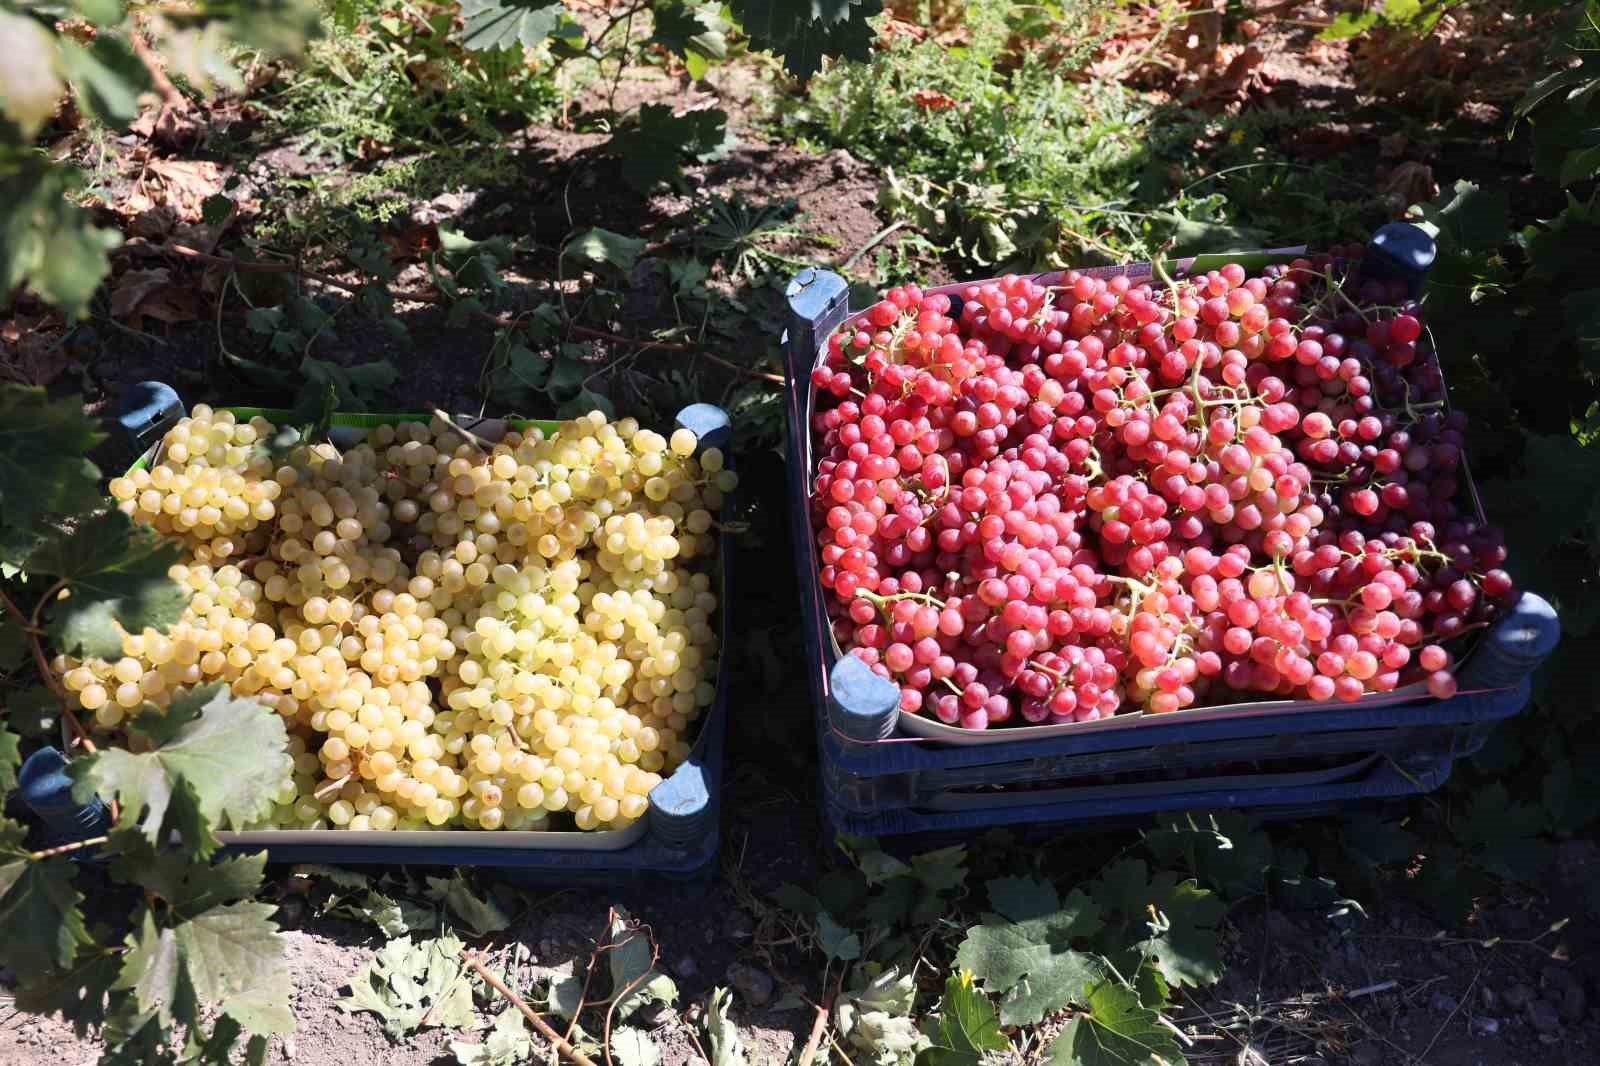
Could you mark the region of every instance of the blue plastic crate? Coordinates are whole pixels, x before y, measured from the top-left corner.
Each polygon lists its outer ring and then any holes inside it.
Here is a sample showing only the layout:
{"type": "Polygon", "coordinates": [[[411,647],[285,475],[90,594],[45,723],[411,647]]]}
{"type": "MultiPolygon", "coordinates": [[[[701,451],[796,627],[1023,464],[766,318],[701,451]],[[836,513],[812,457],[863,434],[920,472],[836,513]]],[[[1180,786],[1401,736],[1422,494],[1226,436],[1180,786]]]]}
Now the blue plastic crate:
{"type": "MultiPolygon", "coordinates": [[[[1454,760],[1479,750],[1496,722],[1520,712],[1530,699],[1530,676],[1559,639],[1559,622],[1548,602],[1530,594],[1482,640],[1461,673],[1463,693],[1449,700],[1369,701],[1296,710],[1261,709],[1221,716],[1201,709],[1147,717],[1136,725],[1031,737],[1023,730],[1013,739],[966,746],[910,736],[899,724],[898,688],[849,656],[834,656],[809,514],[808,380],[828,335],[849,316],[847,283],[836,274],[806,269],[789,284],[790,324],[785,339],[792,538],[801,587],[807,674],[815,703],[823,803],[827,819],[841,830],[869,835],[914,833],[1045,822],[1070,822],[1172,810],[1235,807],[1314,813],[1365,799],[1425,792],[1443,783],[1454,760]]],[[[1432,241],[1414,227],[1398,224],[1381,229],[1368,254],[1373,266],[1417,283],[1431,258],[1432,241]]],[[[1090,271],[1149,279],[1151,265],[1139,263],[1090,271]]]]}
{"type": "MultiPolygon", "coordinates": [[[[729,537],[723,534],[720,553],[720,641],[723,648],[715,701],[705,717],[689,758],[651,792],[642,835],[635,841],[615,850],[488,847],[453,841],[451,830],[430,831],[427,844],[386,844],[387,833],[363,833],[358,844],[347,831],[326,830],[318,842],[229,844],[222,849],[225,853],[267,852],[270,861],[345,864],[404,864],[491,867],[503,879],[523,883],[611,882],[650,875],[684,880],[705,877],[715,870],[720,838],[720,812],[727,730],[729,597],[731,566],[729,537]]],[[[70,780],[60,771],[61,755],[47,747],[33,754],[24,766],[19,790],[52,844],[86,838],[104,824],[104,810],[97,800],[86,807],[70,800],[70,780]]],[[[138,400],[124,404],[115,430],[130,455],[143,455],[185,411],[172,391],[159,383],[143,383],[135,389],[138,397],[157,397],[151,404],[138,400]]],[[[695,431],[703,446],[724,447],[730,435],[727,413],[710,404],[695,404],[680,410],[675,423],[695,431]]]]}
{"type": "Polygon", "coordinates": [[[824,784],[824,817],[833,831],[875,837],[949,833],[963,835],[990,828],[1034,826],[1080,827],[1087,831],[1101,831],[1123,825],[1145,824],[1152,815],[1202,810],[1238,809],[1267,821],[1329,815],[1366,804],[1425,793],[1441,787],[1449,777],[1454,762],[1446,757],[1406,770],[1374,754],[1347,766],[1318,772],[1223,775],[1186,782],[1167,782],[1159,788],[1115,784],[1003,794],[999,804],[970,802],[968,795],[952,795],[937,804],[864,813],[841,808],[824,784]]]}

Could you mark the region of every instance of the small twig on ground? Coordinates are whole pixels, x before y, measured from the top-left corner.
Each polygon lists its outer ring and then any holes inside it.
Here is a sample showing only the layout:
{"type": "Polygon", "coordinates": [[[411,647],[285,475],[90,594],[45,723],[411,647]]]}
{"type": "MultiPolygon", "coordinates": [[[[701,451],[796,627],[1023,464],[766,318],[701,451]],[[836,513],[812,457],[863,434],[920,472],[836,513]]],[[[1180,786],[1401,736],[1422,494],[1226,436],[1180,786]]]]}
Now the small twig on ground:
{"type": "Polygon", "coordinates": [[[798,1066],[811,1066],[828,1026],[829,1011],[827,1007],[819,1004],[816,1008],[816,1015],[806,1044],[798,1061],[798,1066]]]}
{"type": "Polygon", "coordinates": [[[1343,998],[1354,999],[1391,990],[1398,987],[1398,981],[1393,979],[1363,987],[1350,992],[1343,998]]]}
{"type": "Polygon", "coordinates": [[[477,973],[488,985],[505,998],[563,1055],[578,1066],[597,1066],[594,1062],[575,1048],[551,1027],[497,976],[483,966],[476,951],[468,951],[463,956],[463,962],[477,973]]]}
{"type": "Polygon", "coordinates": [[[905,220],[899,220],[885,227],[872,236],[860,247],[839,264],[837,269],[842,272],[847,271],[865,255],[893,234],[906,225],[905,220]]]}
{"type": "Polygon", "coordinates": [[[1468,1002],[1477,983],[1488,964],[1487,958],[1478,968],[1462,996],[1458,999],[1455,1006],[1440,1025],[1423,1051],[1418,1057],[1418,1061],[1426,1061],[1428,1055],[1432,1048],[1460,1010],[1464,1004],[1468,1002]]]}
{"type": "Polygon", "coordinates": [[[1195,1043],[1193,1039],[1178,1026],[1163,1014],[1158,1013],[1156,1017],[1159,1024],[1170,1030],[1185,1047],[1193,1047],[1195,1043]]]}
{"type": "Polygon", "coordinates": [[[359,293],[359,287],[333,277],[304,270],[298,263],[288,262],[243,260],[236,257],[217,255],[179,244],[169,242],[158,249],[183,257],[225,266],[237,271],[249,273],[291,273],[353,295],[359,293]]]}

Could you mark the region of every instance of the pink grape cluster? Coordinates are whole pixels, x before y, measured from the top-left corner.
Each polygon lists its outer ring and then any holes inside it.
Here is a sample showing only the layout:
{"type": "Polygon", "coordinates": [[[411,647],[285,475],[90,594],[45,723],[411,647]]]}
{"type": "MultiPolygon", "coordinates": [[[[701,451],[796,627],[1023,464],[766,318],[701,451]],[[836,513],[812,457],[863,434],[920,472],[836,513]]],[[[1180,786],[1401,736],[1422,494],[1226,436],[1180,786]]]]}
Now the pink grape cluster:
{"type": "Polygon", "coordinates": [[[901,686],[901,710],[969,728],[1093,720],[1136,708],[1157,713],[1260,696],[1351,700],[1419,678],[1441,699],[1457,691],[1444,641],[1486,624],[1515,597],[1501,536],[1461,508],[1463,419],[1444,410],[1443,381],[1425,343],[1420,308],[1392,283],[1360,278],[1358,248],[1247,273],[1238,263],[1178,282],[1156,284],[1068,271],[1050,286],[1016,275],[939,294],[900,285],[833,335],[812,375],[819,460],[812,485],[812,514],[831,623],[840,645],[901,686]]]}

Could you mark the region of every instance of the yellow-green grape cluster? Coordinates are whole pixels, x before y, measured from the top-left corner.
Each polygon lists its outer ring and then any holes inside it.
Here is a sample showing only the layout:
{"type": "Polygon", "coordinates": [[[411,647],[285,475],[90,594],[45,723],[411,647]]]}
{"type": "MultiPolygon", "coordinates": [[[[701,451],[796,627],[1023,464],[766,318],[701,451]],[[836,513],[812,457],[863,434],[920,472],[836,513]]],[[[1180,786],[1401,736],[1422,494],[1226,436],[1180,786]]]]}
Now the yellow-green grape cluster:
{"type": "Polygon", "coordinates": [[[109,490],[123,512],[163,532],[183,539],[197,562],[223,561],[246,553],[260,526],[277,516],[276,502],[282,487],[272,479],[271,458],[256,446],[276,432],[272,424],[259,417],[240,424],[231,413],[197,405],[192,416],[181,421],[166,434],[155,465],[111,480],[109,490]]]}
{"type": "Polygon", "coordinates": [[[139,520],[185,533],[195,560],[172,569],[193,595],[182,619],[169,633],[127,634],[120,660],[59,661],[68,687],[102,730],[116,729],[129,714],[164,706],[173,687],[219,680],[282,714],[290,730],[286,777],[269,824],[287,827],[545,829],[554,813],[568,812],[579,829],[621,828],[645,814],[650,790],[688,756],[695,722],[715,698],[717,638],[711,623],[717,604],[702,564],[715,553],[714,514],[736,482],[717,449],[703,449],[687,429],[664,438],[627,418],[610,424],[598,412],[565,424],[554,434],[510,432],[489,446],[440,421],[380,426],[343,455],[330,444],[297,447],[276,460],[248,446],[277,432],[260,418],[239,426],[228,415],[199,409],[167,434],[158,467],[113,483],[125,510],[139,520]],[[209,535],[172,522],[173,491],[182,517],[194,489],[212,485],[250,504],[251,525],[198,521],[209,535]],[[206,562],[237,555],[246,544],[251,555],[238,566],[206,562]]]}

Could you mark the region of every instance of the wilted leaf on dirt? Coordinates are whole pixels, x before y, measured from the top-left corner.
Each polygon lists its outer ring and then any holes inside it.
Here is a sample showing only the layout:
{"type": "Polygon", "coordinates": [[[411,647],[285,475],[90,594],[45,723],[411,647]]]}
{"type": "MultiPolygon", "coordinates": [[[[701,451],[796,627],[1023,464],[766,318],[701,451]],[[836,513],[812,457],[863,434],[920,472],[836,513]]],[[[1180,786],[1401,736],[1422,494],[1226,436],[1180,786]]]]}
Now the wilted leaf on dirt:
{"type": "Polygon", "coordinates": [[[728,1016],[733,1000],[733,992],[725,987],[717,987],[712,990],[704,1017],[704,1021],[709,1048],[710,1060],[709,1066],[747,1066],[746,1051],[737,1027],[728,1016]]]}
{"type": "Polygon", "coordinates": [[[1090,1012],[1072,1019],[1049,1048],[1048,1066],[1181,1066],[1185,1059],[1170,1030],[1161,1025],[1156,1011],[1142,1007],[1135,991],[1110,979],[1099,983],[1089,990],[1085,999],[1090,1012]]]}
{"type": "Polygon", "coordinates": [[[370,1011],[382,1018],[386,1035],[397,1041],[424,1025],[468,1029],[476,1027],[470,981],[461,962],[462,941],[447,935],[414,944],[409,936],[392,941],[379,951],[375,959],[362,967],[350,982],[351,994],[335,1003],[339,1008],[348,1012],[370,1011]]]}
{"type": "Polygon", "coordinates": [[[176,220],[188,223],[201,223],[205,217],[205,201],[223,191],[223,179],[217,163],[204,160],[174,160],[154,159],[146,163],[133,192],[117,206],[125,214],[139,214],[157,208],[167,208],[176,220]]]}
{"type": "Polygon", "coordinates": [[[443,904],[464,929],[476,937],[505,929],[511,924],[511,920],[494,900],[477,894],[458,869],[451,878],[426,877],[428,897],[443,904]]]}
{"type": "Polygon", "coordinates": [[[480,1043],[451,1040],[449,1045],[460,1066],[517,1066],[532,1058],[534,1047],[523,1016],[515,1006],[507,1006],[496,1018],[492,1029],[480,1043]]]}
{"type": "Polygon", "coordinates": [[[613,1059],[622,1066],[657,1066],[661,1057],[660,1052],[647,1033],[639,1029],[623,1026],[613,1032],[611,1040],[611,1050],[613,1059]]]}
{"type": "Polygon", "coordinates": [[[610,928],[610,941],[614,946],[607,953],[612,981],[612,994],[619,997],[616,1006],[617,1017],[625,1018],[645,1003],[657,1002],[669,1005],[676,1002],[678,991],[672,979],[653,967],[649,934],[645,930],[630,928],[629,914],[617,907],[617,917],[610,928]],[[624,989],[632,989],[624,995],[624,989]]]}
{"type": "Polygon", "coordinates": [[[612,267],[624,275],[630,272],[646,243],[643,239],[632,238],[597,227],[582,231],[572,236],[564,245],[562,251],[563,257],[612,267]]]}
{"type": "Polygon", "coordinates": [[[913,974],[890,967],[864,985],[844,991],[835,1003],[834,1022],[840,1033],[852,1047],[866,1054],[854,1058],[858,1063],[864,1059],[878,1066],[892,1066],[909,1058],[927,1044],[927,1038],[917,1029],[911,1014],[916,988],[913,974]]]}

